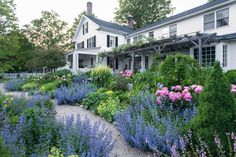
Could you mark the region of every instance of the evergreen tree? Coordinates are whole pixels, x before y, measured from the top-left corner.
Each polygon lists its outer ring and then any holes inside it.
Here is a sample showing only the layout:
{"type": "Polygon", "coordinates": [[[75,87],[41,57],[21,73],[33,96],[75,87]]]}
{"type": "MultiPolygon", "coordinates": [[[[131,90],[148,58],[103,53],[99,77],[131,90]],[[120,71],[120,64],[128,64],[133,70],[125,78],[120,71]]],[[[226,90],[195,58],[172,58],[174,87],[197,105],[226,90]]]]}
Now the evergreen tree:
{"type": "Polygon", "coordinates": [[[231,92],[231,86],[226,79],[222,70],[220,66],[220,62],[215,62],[213,69],[208,78],[206,84],[202,93],[199,100],[198,113],[196,117],[192,120],[189,126],[191,130],[192,130],[196,138],[201,137],[208,144],[213,151],[215,147],[213,147],[214,143],[214,135],[218,135],[222,139],[224,144],[227,142],[225,133],[233,131],[236,131],[236,106],[234,98],[231,92]]]}

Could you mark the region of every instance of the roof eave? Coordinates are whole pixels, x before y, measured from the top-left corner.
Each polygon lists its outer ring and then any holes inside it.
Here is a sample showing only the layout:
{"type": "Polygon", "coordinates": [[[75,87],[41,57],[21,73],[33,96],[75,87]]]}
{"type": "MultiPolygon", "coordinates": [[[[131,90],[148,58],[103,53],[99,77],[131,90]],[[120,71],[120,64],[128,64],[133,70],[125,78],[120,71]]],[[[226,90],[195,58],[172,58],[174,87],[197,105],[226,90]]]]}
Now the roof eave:
{"type": "Polygon", "coordinates": [[[106,27],[100,26],[97,30],[107,31],[113,33],[122,35],[126,35],[130,33],[129,32],[121,31],[114,29],[106,27]]]}

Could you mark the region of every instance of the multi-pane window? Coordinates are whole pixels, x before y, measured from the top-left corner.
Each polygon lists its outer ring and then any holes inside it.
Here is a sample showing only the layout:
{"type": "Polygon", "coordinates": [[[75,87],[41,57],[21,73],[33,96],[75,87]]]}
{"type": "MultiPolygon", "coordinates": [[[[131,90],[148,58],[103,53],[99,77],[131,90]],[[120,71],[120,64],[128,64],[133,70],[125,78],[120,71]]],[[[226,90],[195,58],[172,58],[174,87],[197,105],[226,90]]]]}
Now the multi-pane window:
{"type": "Polygon", "coordinates": [[[134,67],[137,72],[140,68],[141,70],[141,61],[142,59],[140,55],[139,57],[135,57],[134,60],[134,67]]]}
{"type": "MultiPolygon", "coordinates": [[[[216,58],[215,51],[215,46],[209,46],[211,47],[206,47],[202,48],[202,66],[205,67],[209,67],[213,66],[214,63],[216,58]]],[[[199,63],[199,49],[194,49],[194,57],[199,63]]]]}
{"type": "Polygon", "coordinates": [[[87,33],[88,33],[88,23],[87,21],[84,25],[83,23],[83,35],[87,33]]]}
{"type": "Polygon", "coordinates": [[[127,40],[127,44],[131,44],[131,41],[129,37],[127,40]]]}
{"type": "Polygon", "coordinates": [[[177,35],[177,25],[176,24],[174,25],[169,26],[169,37],[176,37],[177,35]]]}
{"type": "Polygon", "coordinates": [[[140,35],[133,38],[134,42],[133,40],[134,43],[142,40],[143,39],[143,35],[140,35]]]}
{"type": "Polygon", "coordinates": [[[149,36],[150,38],[154,38],[154,32],[152,31],[153,32],[149,32],[149,36]]]}
{"type": "Polygon", "coordinates": [[[107,47],[109,47],[113,48],[118,47],[118,37],[107,35],[107,47]]]}
{"type": "Polygon", "coordinates": [[[217,27],[217,28],[220,27],[224,26],[229,25],[229,9],[227,8],[228,9],[221,10],[216,12],[217,27]]]}
{"type": "Polygon", "coordinates": [[[84,41],[82,42],[77,44],[77,49],[80,49],[84,48],[84,41]]]}
{"type": "Polygon", "coordinates": [[[223,67],[226,67],[227,65],[227,57],[228,49],[227,45],[223,45],[223,67]]]}
{"type": "Polygon", "coordinates": [[[138,40],[138,37],[134,37],[133,40],[135,42],[139,41],[138,40]]]}
{"type": "Polygon", "coordinates": [[[204,30],[214,29],[215,27],[215,13],[211,13],[204,16],[204,30]]]}
{"type": "Polygon", "coordinates": [[[147,56],[145,56],[145,69],[148,69],[149,67],[149,57],[147,56]]]}
{"type": "Polygon", "coordinates": [[[93,37],[88,39],[87,40],[87,48],[95,48],[96,46],[96,36],[93,37]]]}

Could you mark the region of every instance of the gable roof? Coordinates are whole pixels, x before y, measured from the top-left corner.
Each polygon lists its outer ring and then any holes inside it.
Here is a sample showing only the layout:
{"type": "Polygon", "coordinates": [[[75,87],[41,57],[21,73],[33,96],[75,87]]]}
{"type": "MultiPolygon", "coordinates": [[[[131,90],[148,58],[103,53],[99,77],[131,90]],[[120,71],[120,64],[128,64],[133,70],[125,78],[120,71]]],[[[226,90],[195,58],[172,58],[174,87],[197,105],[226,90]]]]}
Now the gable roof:
{"type": "Polygon", "coordinates": [[[187,18],[195,15],[205,11],[208,9],[214,8],[220,5],[228,4],[234,2],[236,2],[236,0],[214,0],[210,2],[194,8],[183,12],[172,16],[164,19],[160,21],[146,26],[139,29],[137,29],[130,34],[130,36],[131,36],[138,33],[143,33],[141,32],[145,31],[157,28],[163,25],[180,20],[182,18],[187,18]]]}
{"type": "Polygon", "coordinates": [[[90,16],[86,15],[85,16],[95,23],[102,27],[118,31],[123,32],[128,34],[133,32],[134,30],[126,26],[122,26],[114,23],[108,22],[94,17],[95,16],[90,16]]]}

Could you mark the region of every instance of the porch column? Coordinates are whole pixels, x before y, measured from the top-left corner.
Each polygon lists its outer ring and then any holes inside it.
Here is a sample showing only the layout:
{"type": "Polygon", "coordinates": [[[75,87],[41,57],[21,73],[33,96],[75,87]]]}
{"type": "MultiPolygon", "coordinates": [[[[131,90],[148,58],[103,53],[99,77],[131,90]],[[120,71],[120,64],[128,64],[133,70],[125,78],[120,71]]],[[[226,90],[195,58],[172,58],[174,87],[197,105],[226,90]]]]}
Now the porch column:
{"type": "Polygon", "coordinates": [[[99,64],[99,55],[96,55],[96,62],[95,66],[98,66],[99,64]]]}
{"type": "Polygon", "coordinates": [[[73,57],[72,70],[74,72],[76,72],[77,68],[77,54],[75,53],[73,53],[73,57]]]}
{"type": "Polygon", "coordinates": [[[141,58],[141,72],[144,72],[145,70],[145,57],[142,53],[141,58]]]}
{"type": "Polygon", "coordinates": [[[134,62],[135,56],[133,51],[131,54],[131,72],[134,72],[134,62]]]}
{"type": "Polygon", "coordinates": [[[201,67],[202,65],[202,40],[200,36],[199,41],[199,47],[198,45],[199,49],[199,63],[201,67]]]}

